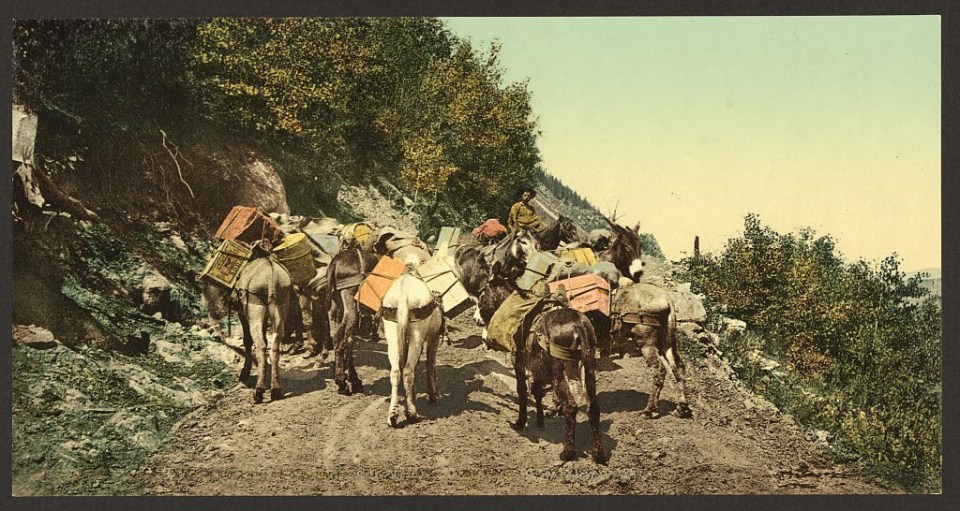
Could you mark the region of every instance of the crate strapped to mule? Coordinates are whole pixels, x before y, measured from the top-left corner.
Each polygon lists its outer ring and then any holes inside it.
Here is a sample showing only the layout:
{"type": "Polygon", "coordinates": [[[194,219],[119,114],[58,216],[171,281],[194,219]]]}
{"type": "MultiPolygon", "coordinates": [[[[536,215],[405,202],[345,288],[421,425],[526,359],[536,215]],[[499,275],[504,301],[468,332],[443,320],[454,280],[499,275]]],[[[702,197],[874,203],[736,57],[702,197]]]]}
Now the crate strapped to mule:
{"type": "Polygon", "coordinates": [[[279,263],[287,269],[293,284],[300,286],[306,285],[317,276],[317,271],[312,254],[310,241],[305,233],[294,233],[285,237],[273,250],[279,263]]]}
{"type": "Polygon", "coordinates": [[[536,252],[529,260],[523,273],[517,280],[517,285],[522,289],[529,291],[539,284],[546,281],[553,267],[559,260],[555,255],[549,252],[536,252]]]}
{"type": "Polygon", "coordinates": [[[471,307],[473,303],[469,295],[463,286],[455,269],[455,265],[449,256],[437,255],[415,269],[417,274],[434,294],[440,297],[440,301],[444,314],[449,318],[453,318],[471,307]]]}
{"type": "Polygon", "coordinates": [[[229,239],[223,241],[211,257],[200,276],[201,279],[205,279],[228,288],[233,288],[242,269],[248,263],[252,256],[252,249],[244,243],[229,239]]]}
{"type": "Polygon", "coordinates": [[[258,207],[240,206],[235,206],[231,210],[215,234],[215,238],[221,240],[231,240],[240,241],[250,245],[256,244],[262,240],[268,241],[272,247],[283,238],[284,234],[276,222],[258,207]]]}
{"type": "Polygon", "coordinates": [[[403,261],[388,256],[384,256],[379,261],[360,286],[355,297],[361,304],[376,312],[380,310],[383,298],[398,277],[402,274],[405,269],[405,265],[403,261]]]}
{"type": "Polygon", "coordinates": [[[439,251],[444,243],[446,243],[447,249],[451,251],[455,250],[460,245],[461,229],[457,227],[441,227],[440,233],[439,233],[435,247],[435,251],[439,251]]]}
{"type": "Polygon", "coordinates": [[[548,286],[551,293],[555,293],[562,286],[565,290],[566,297],[569,302],[569,307],[584,313],[592,311],[598,311],[606,316],[610,316],[610,284],[603,278],[595,274],[588,274],[549,283],[548,286]]]}
{"type": "Polygon", "coordinates": [[[597,259],[595,254],[591,248],[580,248],[576,249],[559,250],[557,254],[560,260],[565,261],[572,261],[587,266],[591,266],[597,263],[597,259]]]}

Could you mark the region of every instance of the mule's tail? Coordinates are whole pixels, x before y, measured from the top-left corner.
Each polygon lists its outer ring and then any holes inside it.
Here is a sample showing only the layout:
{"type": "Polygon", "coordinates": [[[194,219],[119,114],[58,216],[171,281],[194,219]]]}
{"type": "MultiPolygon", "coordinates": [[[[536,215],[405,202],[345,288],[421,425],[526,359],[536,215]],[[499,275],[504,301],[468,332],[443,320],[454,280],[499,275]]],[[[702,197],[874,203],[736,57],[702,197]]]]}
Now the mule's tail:
{"type": "MultiPolygon", "coordinates": [[[[399,294],[400,298],[397,305],[397,324],[396,322],[399,360],[399,365],[401,369],[406,367],[406,362],[408,351],[407,331],[410,323],[410,307],[406,291],[401,287],[399,294]]],[[[403,277],[394,284],[404,286],[403,277]]]]}

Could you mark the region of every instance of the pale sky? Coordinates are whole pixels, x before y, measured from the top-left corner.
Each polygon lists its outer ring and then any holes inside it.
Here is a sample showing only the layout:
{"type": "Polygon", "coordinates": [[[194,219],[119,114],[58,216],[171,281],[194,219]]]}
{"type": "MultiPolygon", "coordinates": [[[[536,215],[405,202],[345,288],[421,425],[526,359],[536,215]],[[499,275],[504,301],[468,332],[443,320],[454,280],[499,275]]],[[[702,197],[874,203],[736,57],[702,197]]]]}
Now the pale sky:
{"type": "Polygon", "coordinates": [[[940,135],[940,18],[936,16],[880,16],[866,17],[587,18],[446,18],[449,29],[485,50],[493,39],[501,42],[501,62],[509,82],[529,79],[533,108],[543,134],[538,141],[545,168],[607,214],[618,202],[622,223],[641,223],[641,230],[654,234],[668,258],[677,259],[692,252],[694,235],[699,235],[701,251],[719,252],[728,238],[741,235],[745,213],[756,212],[763,223],[784,234],[807,226],[837,239],[838,250],[849,260],[878,260],[897,251],[905,271],[941,266],[940,135]]]}

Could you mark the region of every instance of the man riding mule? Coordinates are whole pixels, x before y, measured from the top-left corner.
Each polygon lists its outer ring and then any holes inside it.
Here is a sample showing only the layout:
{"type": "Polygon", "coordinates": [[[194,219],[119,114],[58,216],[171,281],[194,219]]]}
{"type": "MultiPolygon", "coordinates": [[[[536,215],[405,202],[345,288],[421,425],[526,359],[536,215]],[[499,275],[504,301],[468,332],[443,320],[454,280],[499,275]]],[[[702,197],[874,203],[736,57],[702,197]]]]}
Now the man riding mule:
{"type": "Polygon", "coordinates": [[[536,191],[531,187],[526,187],[521,190],[520,200],[512,205],[508,217],[508,223],[507,227],[510,233],[514,233],[523,230],[538,232],[543,230],[544,226],[539,216],[530,204],[531,200],[536,196],[536,191]]]}

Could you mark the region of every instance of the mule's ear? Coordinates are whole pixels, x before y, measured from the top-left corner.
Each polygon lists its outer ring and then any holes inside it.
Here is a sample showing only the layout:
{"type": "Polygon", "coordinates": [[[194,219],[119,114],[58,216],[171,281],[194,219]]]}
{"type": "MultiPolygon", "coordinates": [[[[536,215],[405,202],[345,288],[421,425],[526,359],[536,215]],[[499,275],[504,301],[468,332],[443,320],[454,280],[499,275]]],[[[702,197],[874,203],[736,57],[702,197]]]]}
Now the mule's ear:
{"type": "Polygon", "coordinates": [[[639,233],[640,225],[639,221],[634,227],[633,229],[634,233],[640,234],[639,233]]]}

